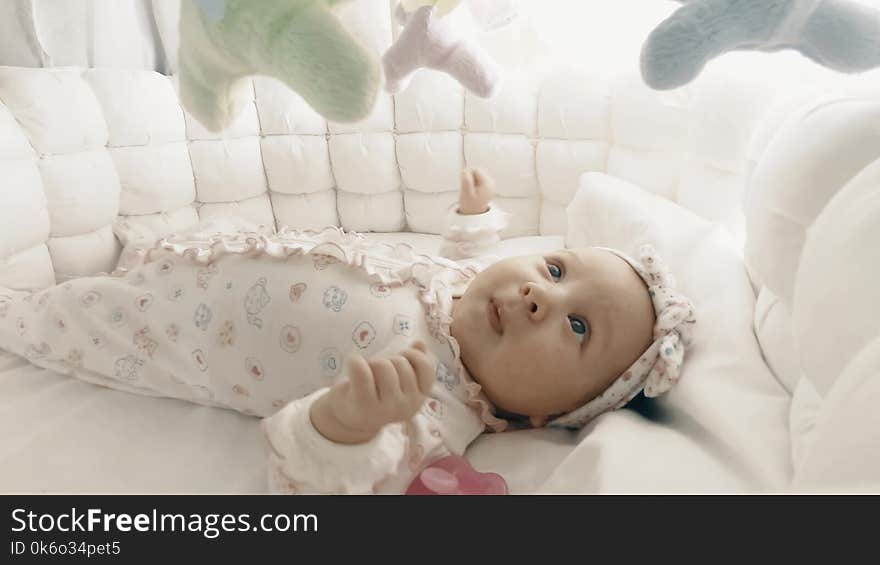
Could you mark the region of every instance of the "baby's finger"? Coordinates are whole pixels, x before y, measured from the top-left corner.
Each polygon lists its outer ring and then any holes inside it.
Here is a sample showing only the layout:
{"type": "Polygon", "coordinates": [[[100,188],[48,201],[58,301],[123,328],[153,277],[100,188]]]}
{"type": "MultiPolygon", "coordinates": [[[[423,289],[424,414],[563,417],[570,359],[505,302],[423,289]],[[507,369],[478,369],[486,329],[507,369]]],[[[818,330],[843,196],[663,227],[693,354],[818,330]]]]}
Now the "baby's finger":
{"type": "Polygon", "coordinates": [[[356,399],[363,402],[375,402],[377,399],[377,393],[371,369],[366,360],[361,355],[351,355],[347,361],[347,372],[349,380],[351,384],[351,389],[356,399]]]}
{"type": "Polygon", "coordinates": [[[463,169],[461,173],[461,188],[463,193],[472,193],[474,184],[474,179],[472,173],[469,169],[463,169]]]}
{"type": "Polygon", "coordinates": [[[474,184],[478,193],[491,196],[493,190],[494,184],[492,177],[485,172],[477,168],[474,172],[474,184]]]}
{"type": "Polygon", "coordinates": [[[425,353],[415,349],[406,350],[402,355],[411,363],[417,377],[419,390],[425,395],[430,394],[435,378],[435,362],[425,353]]]}
{"type": "Polygon", "coordinates": [[[417,393],[421,394],[418,387],[418,383],[415,371],[408,360],[402,356],[398,355],[389,359],[393,365],[397,373],[399,383],[401,392],[404,396],[409,396],[417,393]]]}
{"type": "Polygon", "coordinates": [[[336,383],[331,390],[340,397],[344,397],[353,394],[352,384],[350,380],[346,379],[336,383]]]}
{"type": "Polygon", "coordinates": [[[482,185],[484,180],[485,176],[482,170],[478,168],[473,168],[471,173],[474,181],[474,185],[477,186],[482,185]]]}
{"type": "Polygon", "coordinates": [[[423,340],[416,340],[411,343],[410,347],[419,351],[423,353],[427,353],[427,347],[423,340]]]}
{"type": "Polygon", "coordinates": [[[396,369],[392,363],[387,359],[377,359],[369,362],[370,366],[372,370],[380,403],[384,403],[393,402],[401,397],[401,391],[396,369]]]}
{"type": "Polygon", "coordinates": [[[490,188],[492,183],[492,177],[487,173],[481,169],[474,169],[474,182],[476,186],[486,189],[490,188]]]}

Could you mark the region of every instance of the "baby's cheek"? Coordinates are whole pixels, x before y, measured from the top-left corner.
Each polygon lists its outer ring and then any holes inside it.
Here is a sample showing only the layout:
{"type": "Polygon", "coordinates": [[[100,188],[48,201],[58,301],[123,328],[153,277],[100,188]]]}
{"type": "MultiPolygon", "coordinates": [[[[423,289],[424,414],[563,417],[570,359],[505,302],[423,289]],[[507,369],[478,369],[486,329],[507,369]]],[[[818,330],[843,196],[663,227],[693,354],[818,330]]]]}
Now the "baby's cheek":
{"type": "Polygon", "coordinates": [[[570,357],[572,353],[577,351],[576,343],[570,327],[563,327],[562,324],[545,324],[540,332],[534,332],[533,336],[528,341],[529,343],[524,345],[523,349],[529,352],[530,355],[543,359],[555,359],[562,356],[570,357]]]}
{"type": "Polygon", "coordinates": [[[555,348],[539,340],[529,340],[523,343],[506,342],[499,348],[492,366],[504,371],[508,375],[508,379],[514,376],[523,375],[530,375],[534,377],[535,373],[545,370],[553,358],[555,348]]]}

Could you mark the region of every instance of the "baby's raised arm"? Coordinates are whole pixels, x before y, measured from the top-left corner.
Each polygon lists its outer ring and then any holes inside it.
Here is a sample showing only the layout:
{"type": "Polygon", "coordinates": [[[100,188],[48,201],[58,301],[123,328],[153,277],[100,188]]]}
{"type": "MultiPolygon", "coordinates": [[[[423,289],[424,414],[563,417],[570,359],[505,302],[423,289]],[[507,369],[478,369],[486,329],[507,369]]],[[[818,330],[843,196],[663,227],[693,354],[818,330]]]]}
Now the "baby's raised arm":
{"type": "Polygon", "coordinates": [[[473,215],[482,214],[489,211],[489,204],[495,192],[495,185],[494,180],[487,174],[479,169],[473,168],[467,168],[462,170],[461,175],[461,182],[458,211],[461,215],[473,215]]]}
{"type": "Polygon", "coordinates": [[[487,254],[500,240],[499,232],[507,225],[507,215],[490,203],[495,191],[495,183],[491,176],[479,169],[467,168],[462,171],[458,205],[453,208],[448,215],[445,230],[443,235],[444,239],[440,252],[444,257],[455,260],[467,259],[487,254]]]}

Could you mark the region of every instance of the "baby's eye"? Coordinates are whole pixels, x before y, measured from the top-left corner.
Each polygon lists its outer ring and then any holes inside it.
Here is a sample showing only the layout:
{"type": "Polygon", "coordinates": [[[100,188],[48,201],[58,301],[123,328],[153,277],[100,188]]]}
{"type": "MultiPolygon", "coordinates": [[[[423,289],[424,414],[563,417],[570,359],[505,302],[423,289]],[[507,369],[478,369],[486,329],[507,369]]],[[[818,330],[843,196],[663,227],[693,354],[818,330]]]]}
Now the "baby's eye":
{"type": "Polygon", "coordinates": [[[558,282],[562,277],[563,273],[561,267],[555,264],[551,263],[547,263],[547,268],[550,275],[554,282],[558,282]]]}
{"type": "Polygon", "coordinates": [[[589,332],[589,327],[587,323],[581,319],[577,317],[573,316],[568,316],[572,330],[576,336],[579,342],[583,342],[588,336],[589,332]]]}

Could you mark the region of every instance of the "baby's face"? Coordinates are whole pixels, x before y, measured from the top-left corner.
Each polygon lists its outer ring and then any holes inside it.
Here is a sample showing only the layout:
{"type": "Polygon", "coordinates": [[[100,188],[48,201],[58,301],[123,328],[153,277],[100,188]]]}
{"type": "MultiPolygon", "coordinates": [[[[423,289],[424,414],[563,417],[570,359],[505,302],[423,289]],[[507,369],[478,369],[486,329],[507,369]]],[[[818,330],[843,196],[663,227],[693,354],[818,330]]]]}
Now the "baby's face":
{"type": "Polygon", "coordinates": [[[491,401],[502,410],[532,418],[533,423],[539,423],[555,415],[573,410],[599,395],[645,351],[652,341],[654,310],[644,282],[627,262],[610,252],[593,248],[584,248],[541,255],[517,257],[499,261],[478,275],[455,306],[451,332],[460,344],[462,361],[491,401]]]}

